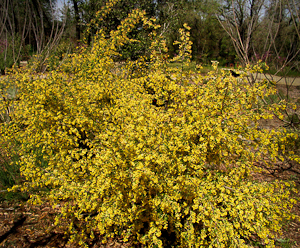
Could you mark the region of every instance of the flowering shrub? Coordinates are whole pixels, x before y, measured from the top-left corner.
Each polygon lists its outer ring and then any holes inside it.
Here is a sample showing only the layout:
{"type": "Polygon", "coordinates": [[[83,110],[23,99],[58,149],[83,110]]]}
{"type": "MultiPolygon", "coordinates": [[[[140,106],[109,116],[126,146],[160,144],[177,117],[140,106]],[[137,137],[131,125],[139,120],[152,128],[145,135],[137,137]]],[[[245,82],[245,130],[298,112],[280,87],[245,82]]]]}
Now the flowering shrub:
{"type": "MultiPolygon", "coordinates": [[[[249,85],[244,78],[234,78],[228,72],[219,70],[217,66],[205,77],[199,73],[195,74],[168,67],[168,61],[165,43],[153,32],[149,38],[152,42],[150,64],[142,57],[134,63],[130,62],[120,69],[116,67],[113,58],[118,56],[117,49],[131,40],[126,36],[138,21],[142,21],[145,27],[157,28],[153,21],[146,19],[142,11],[135,11],[107,38],[102,30],[97,33],[92,48],[85,48],[79,53],[72,55],[58,71],[53,71],[45,77],[32,76],[30,71],[24,74],[13,74],[19,90],[19,101],[15,102],[11,122],[1,123],[1,135],[9,141],[12,136],[20,142],[21,171],[26,180],[24,184],[15,188],[32,191],[31,198],[33,203],[48,201],[54,206],[60,205],[60,213],[56,219],[56,224],[67,218],[69,223],[67,229],[71,236],[70,242],[78,242],[81,246],[89,238],[101,235],[104,241],[116,235],[126,241],[130,239],[151,247],[165,247],[173,245],[180,247],[248,247],[253,239],[262,241],[268,247],[274,247],[274,233],[280,231],[282,219],[295,217],[289,212],[295,201],[292,196],[293,186],[279,182],[257,182],[251,179],[251,174],[256,171],[254,162],[260,160],[275,161],[278,155],[274,140],[281,140],[281,145],[296,138],[292,135],[287,139],[284,131],[258,129],[258,119],[272,117],[271,105],[257,111],[258,99],[273,93],[275,89],[263,84],[249,85]]],[[[181,42],[186,44],[178,55],[188,59],[190,51],[189,35],[183,35],[181,42]]],[[[5,101],[1,100],[2,108],[5,101]]]]}

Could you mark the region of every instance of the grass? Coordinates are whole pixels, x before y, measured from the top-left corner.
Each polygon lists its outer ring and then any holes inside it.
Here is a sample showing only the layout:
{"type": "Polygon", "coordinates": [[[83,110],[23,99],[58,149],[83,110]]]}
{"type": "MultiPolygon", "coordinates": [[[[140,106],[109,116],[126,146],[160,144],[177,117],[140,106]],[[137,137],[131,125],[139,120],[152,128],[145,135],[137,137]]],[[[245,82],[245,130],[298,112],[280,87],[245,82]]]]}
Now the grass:
{"type": "Polygon", "coordinates": [[[7,192],[7,188],[9,188],[19,183],[20,183],[21,179],[20,172],[20,168],[17,162],[19,161],[19,156],[11,149],[10,148],[11,154],[6,154],[5,149],[3,148],[5,145],[4,143],[2,148],[1,146],[0,149],[0,198],[0,202],[7,200],[9,201],[11,200],[15,200],[19,199],[21,200],[28,197],[23,193],[17,192],[7,192]]]}
{"type": "Polygon", "coordinates": [[[2,164],[1,162],[0,171],[0,185],[3,185],[9,187],[15,185],[16,181],[18,181],[19,170],[19,166],[15,162],[11,162],[11,163],[5,158],[1,155],[0,157],[2,164]]]}
{"type": "Polygon", "coordinates": [[[291,70],[291,69],[287,67],[285,68],[281,71],[278,72],[277,70],[271,68],[267,71],[263,72],[265,73],[269,73],[267,74],[275,75],[276,73],[276,76],[283,77],[300,77],[300,71],[296,70],[291,70]]]}
{"type": "Polygon", "coordinates": [[[180,62],[173,62],[168,65],[170,68],[174,68],[183,69],[183,71],[187,71],[190,70],[196,72],[196,65],[197,65],[195,61],[193,61],[188,65],[190,66],[187,66],[180,62]]]}
{"type": "MultiPolygon", "coordinates": [[[[16,142],[12,142],[11,144],[4,143],[0,136],[0,140],[2,140],[2,144],[0,144],[0,202],[6,201],[17,200],[23,200],[28,198],[26,194],[19,192],[7,192],[7,189],[11,187],[20,183],[21,181],[20,171],[20,167],[18,163],[19,159],[18,151],[21,145],[16,142]]],[[[7,99],[12,100],[16,98],[17,94],[17,89],[15,84],[11,84],[6,90],[4,94],[7,99]]],[[[8,112],[0,113],[0,124],[4,122],[10,122],[10,117],[8,112]]],[[[2,83],[0,78],[0,89],[5,89],[5,84],[11,82],[6,80],[10,80],[8,76],[6,76],[2,83]]],[[[10,111],[14,111],[11,105],[9,110],[10,111]]]]}
{"type": "Polygon", "coordinates": [[[279,239],[275,241],[277,242],[274,244],[283,248],[291,248],[295,246],[296,244],[296,242],[294,241],[289,240],[291,239],[279,239]]]}
{"type": "Polygon", "coordinates": [[[182,69],[184,71],[190,71],[195,72],[200,71],[197,68],[198,65],[201,65],[202,67],[202,69],[200,69],[201,74],[205,74],[204,75],[213,70],[214,70],[212,66],[213,65],[208,64],[204,64],[206,65],[196,63],[196,61],[192,61],[189,65],[190,66],[184,65],[180,62],[173,62],[168,65],[171,68],[175,68],[182,69]]]}
{"type": "MultiPolygon", "coordinates": [[[[285,77],[300,77],[300,71],[296,70],[293,70],[288,67],[287,67],[282,70],[283,71],[278,72],[274,69],[269,69],[268,71],[264,71],[264,73],[265,73],[278,76],[285,77]]],[[[169,64],[169,67],[172,68],[182,68],[184,72],[185,71],[190,70],[194,72],[196,72],[196,66],[199,65],[195,62],[197,61],[192,61],[189,66],[184,65],[180,62],[173,62],[169,64]]],[[[211,65],[212,64],[201,64],[203,68],[201,69],[201,73],[206,74],[210,71],[214,69],[213,68],[211,65]]],[[[224,67],[224,68],[233,69],[230,67],[224,67]]],[[[221,67],[223,68],[221,65],[219,65],[220,69],[221,67]]]]}

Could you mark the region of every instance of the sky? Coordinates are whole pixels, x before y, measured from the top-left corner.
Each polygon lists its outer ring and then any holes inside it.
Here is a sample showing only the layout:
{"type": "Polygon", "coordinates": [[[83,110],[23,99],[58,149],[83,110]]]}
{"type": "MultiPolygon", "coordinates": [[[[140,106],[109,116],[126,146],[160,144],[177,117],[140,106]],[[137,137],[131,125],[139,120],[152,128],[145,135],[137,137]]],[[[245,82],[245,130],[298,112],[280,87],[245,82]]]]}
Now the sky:
{"type": "Polygon", "coordinates": [[[64,2],[66,2],[66,0],[57,0],[57,8],[62,8],[64,2]]]}

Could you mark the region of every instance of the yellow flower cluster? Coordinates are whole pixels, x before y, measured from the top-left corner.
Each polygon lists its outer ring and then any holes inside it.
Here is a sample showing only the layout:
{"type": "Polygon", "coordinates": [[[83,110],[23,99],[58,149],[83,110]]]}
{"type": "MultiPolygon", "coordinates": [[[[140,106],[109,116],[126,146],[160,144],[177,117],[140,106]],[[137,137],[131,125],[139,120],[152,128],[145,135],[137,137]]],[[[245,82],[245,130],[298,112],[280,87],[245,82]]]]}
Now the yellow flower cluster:
{"type": "MultiPolygon", "coordinates": [[[[117,55],[116,48],[130,41],[126,36],[139,20],[154,28],[153,20],[147,20],[142,11],[133,12],[108,39],[101,30],[97,33],[92,47],[72,55],[59,71],[53,71],[43,77],[30,73],[15,73],[13,77],[18,89],[19,100],[14,102],[14,110],[10,122],[0,123],[1,136],[9,141],[12,137],[20,143],[21,171],[27,182],[20,188],[32,192],[32,202],[49,201],[55,206],[61,205],[60,214],[57,218],[57,225],[63,218],[68,218],[70,224],[67,231],[73,236],[70,242],[83,242],[97,233],[107,238],[121,236],[125,241],[131,238],[150,247],[167,247],[173,245],[180,247],[249,247],[251,238],[255,236],[269,247],[274,247],[274,232],[279,231],[283,219],[293,217],[289,212],[295,201],[290,194],[292,187],[283,186],[281,182],[265,183],[251,181],[250,174],[255,170],[254,161],[276,158],[279,154],[276,141],[282,140],[281,147],[292,138],[283,131],[270,131],[258,128],[258,119],[273,117],[272,111],[263,107],[257,110],[259,98],[272,93],[272,88],[263,84],[249,85],[245,78],[234,78],[225,71],[212,70],[208,75],[186,73],[168,66],[165,42],[154,33],[149,37],[152,41],[150,62],[146,63],[144,57],[119,69],[112,59],[117,55]],[[129,74],[135,68],[134,76],[129,74]]],[[[180,30],[182,36],[179,56],[190,59],[191,46],[188,33],[180,30]]],[[[0,105],[2,111],[5,103],[2,99],[0,105]]]]}
{"type": "Polygon", "coordinates": [[[190,30],[190,27],[185,23],[184,25],[183,23],[184,29],[179,29],[180,39],[180,41],[176,41],[175,40],[174,45],[179,45],[179,53],[173,59],[173,61],[181,61],[187,63],[189,63],[191,59],[192,46],[192,42],[189,39],[190,35],[189,31],[185,31],[188,30],[190,30]]]}

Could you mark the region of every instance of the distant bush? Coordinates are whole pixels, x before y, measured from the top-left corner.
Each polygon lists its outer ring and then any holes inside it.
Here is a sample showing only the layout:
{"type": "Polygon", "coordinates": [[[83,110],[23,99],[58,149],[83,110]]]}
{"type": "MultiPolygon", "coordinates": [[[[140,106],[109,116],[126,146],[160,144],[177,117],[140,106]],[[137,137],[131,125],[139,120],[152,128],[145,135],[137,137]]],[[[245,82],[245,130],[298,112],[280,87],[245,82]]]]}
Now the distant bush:
{"type": "MultiPolygon", "coordinates": [[[[29,191],[46,187],[50,192],[36,190],[31,196],[32,203],[48,201],[55,206],[61,206],[56,225],[63,219],[68,219],[67,231],[72,235],[70,241],[82,245],[89,239],[101,234],[104,243],[108,238],[116,236],[152,247],[248,247],[253,240],[263,243],[268,247],[274,247],[274,233],[280,231],[282,220],[294,217],[290,212],[294,202],[292,185],[280,182],[257,182],[252,179],[252,173],[258,171],[253,162],[263,160],[269,163],[277,159],[278,152],[276,140],[293,142],[297,136],[292,133],[288,140],[284,131],[258,129],[258,119],[273,117],[273,106],[257,108],[259,97],[264,97],[274,93],[275,88],[264,84],[249,85],[244,78],[233,78],[228,71],[219,71],[216,62],[207,76],[169,67],[165,42],[154,33],[148,38],[152,41],[150,63],[143,56],[133,63],[129,62],[120,70],[113,61],[119,47],[131,41],[126,35],[140,19],[146,27],[156,28],[152,21],[144,18],[144,12],[134,11],[108,39],[101,29],[95,38],[92,49],[84,49],[70,58],[60,69],[66,72],[53,71],[43,78],[31,75],[30,71],[24,74],[13,74],[19,90],[19,101],[14,103],[15,107],[10,121],[0,125],[1,135],[9,141],[10,136],[21,142],[20,157],[21,174],[28,180],[18,189],[29,191]]],[[[189,31],[182,29],[179,45],[181,51],[175,60],[189,61],[190,55],[189,31]]]]}

